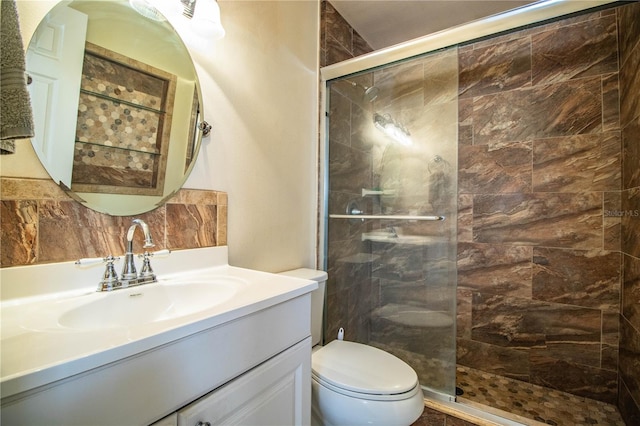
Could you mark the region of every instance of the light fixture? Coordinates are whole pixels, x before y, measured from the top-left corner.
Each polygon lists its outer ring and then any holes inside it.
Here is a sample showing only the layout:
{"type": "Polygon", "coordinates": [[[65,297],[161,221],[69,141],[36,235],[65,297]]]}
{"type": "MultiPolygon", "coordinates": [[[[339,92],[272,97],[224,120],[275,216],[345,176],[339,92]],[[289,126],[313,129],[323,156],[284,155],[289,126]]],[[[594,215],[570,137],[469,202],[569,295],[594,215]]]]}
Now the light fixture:
{"type": "Polygon", "coordinates": [[[409,131],[403,126],[396,121],[388,114],[382,115],[378,113],[375,113],[373,119],[375,126],[394,141],[404,146],[408,146],[412,145],[412,142],[409,131]]]}
{"type": "Polygon", "coordinates": [[[204,40],[214,40],[219,39],[225,36],[225,31],[222,25],[220,15],[220,9],[216,0],[180,0],[183,6],[183,16],[191,20],[189,24],[189,29],[204,40]]]}

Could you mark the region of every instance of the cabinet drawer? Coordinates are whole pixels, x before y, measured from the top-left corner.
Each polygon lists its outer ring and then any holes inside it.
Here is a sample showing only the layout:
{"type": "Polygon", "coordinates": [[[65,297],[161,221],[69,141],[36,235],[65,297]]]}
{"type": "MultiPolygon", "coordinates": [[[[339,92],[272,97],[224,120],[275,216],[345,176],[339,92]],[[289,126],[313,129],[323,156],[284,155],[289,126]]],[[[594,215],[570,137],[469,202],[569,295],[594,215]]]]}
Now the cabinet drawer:
{"type": "Polygon", "coordinates": [[[306,425],[310,423],[310,413],[311,387],[310,383],[311,339],[307,338],[299,343],[184,408],[178,412],[178,426],[217,425],[272,425],[276,426],[295,425],[306,425]]]}

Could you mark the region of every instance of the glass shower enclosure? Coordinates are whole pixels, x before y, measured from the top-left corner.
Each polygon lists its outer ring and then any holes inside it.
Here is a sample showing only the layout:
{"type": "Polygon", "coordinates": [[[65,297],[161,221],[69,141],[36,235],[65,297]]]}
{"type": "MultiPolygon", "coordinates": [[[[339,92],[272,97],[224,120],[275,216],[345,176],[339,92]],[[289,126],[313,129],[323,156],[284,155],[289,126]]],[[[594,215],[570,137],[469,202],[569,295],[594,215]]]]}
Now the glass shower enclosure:
{"type": "Polygon", "coordinates": [[[340,328],[345,329],[345,338],[383,349],[395,355],[413,367],[423,388],[453,400],[455,393],[456,359],[455,341],[458,105],[457,48],[453,47],[333,80],[327,81],[325,205],[326,215],[325,267],[328,273],[325,331],[325,343],[335,339],[340,328]]]}

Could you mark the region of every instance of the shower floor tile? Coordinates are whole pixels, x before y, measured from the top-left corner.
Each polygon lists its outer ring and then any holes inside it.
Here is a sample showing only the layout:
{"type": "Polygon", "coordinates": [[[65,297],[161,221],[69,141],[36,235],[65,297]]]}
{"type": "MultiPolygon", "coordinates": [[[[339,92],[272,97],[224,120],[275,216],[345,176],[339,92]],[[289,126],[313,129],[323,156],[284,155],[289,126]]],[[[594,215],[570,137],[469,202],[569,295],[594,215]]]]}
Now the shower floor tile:
{"type": "Polygon", "coordinates": [[[465,392],[457,398],[461,403],[467,401],[473,405],[479,404],[537,421],[546,424],[562,426],[568,425],[575,426],[584,425],[625,426],[617,408],[613,405],[528,383],[461,366],[457,366],[457,386],[465,392]]]}

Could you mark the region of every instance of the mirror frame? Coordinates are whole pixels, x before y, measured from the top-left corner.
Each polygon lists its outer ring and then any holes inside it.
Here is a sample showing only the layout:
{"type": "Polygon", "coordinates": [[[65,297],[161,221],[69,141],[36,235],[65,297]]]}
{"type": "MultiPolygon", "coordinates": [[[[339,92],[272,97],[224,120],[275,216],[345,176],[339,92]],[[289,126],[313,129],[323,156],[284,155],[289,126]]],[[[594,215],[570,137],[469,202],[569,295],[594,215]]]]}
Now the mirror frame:
{"type": "MultiPolygon", "coordinates": [[[[203,98],[200,83],[193,59],[171,19],[180,19],[166,14],[165,21],[156,22],[141,15],[132,8],[127,0],[77,0],[58,2],[52,6],[40,22],[29,43],[29,48],[34,43],[40,28],[61,8],[68,7],[80,10],[88,14],[87,42],[95,44],[95,35],[91,32],[97,25],[104,32],[111,31],[118,25],[124,25],[125,30],[114,32],[113,43],[105,48],[125,57],[129,54],[130,59],[138,61],[138,54],[130,55],[131,46],[115,46],[120,32],[126,33],[126,29],[135,24],[136,31],[128,44],[133,44],[147,56],[141,62],[157,68],[163,68],[147,59],[152,55],[151,48],[155,52],[162,52],[167,59],[168,68],[181,57],[189,60],[187,65],[185,60],[168,73],[187,68],[188,72],[178,74],[178,79],[191,84],[183,84],[183,95],[180,103],[176,103],[173,109],[176,113],[171,119],[171,127],[179,127],[181,133],[171,134],[171,144],[181,144],[177,149],[186,151],[177,155],[171,151],[163,160],[175,176],[158,195],[145,195],[97,192],[86,192],[76,191],[72,182],[71,188],[61,182],[56,182],[71,198],[89,208],[102,213],[118,216],[127,216],[148,212],[161,206],[181,188],[194,167],[203,137],[208,126],[202,119],[203,115],[202,108],[203,98]],[[191,88],[188,94],[189,104],[186,104],[187,92],[184,88],[191,88]],[[138,37],[141,32],[147,37],[138,37]],[[188,109],[191,113],[180,113],[188,109]],[[178,173],[178,167],[184,172],[178,173]]],[[[34,137],[31,142],[40,161],[49,174],[53,176],[46,157],[41,152],[34,137]]],[[[27,62],[28,73],[32,72],[27,62]]],[[[86,184],[79,188],[88,188],[86,184]]],[[[126,189],[118,192],[130,192],[126,189]]],[[[74,121],[74,136],[76,126],[74,121]]]]}

